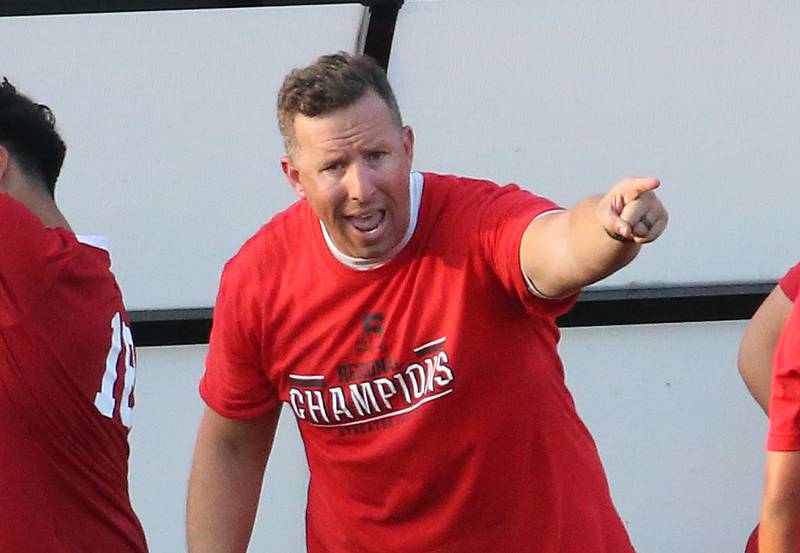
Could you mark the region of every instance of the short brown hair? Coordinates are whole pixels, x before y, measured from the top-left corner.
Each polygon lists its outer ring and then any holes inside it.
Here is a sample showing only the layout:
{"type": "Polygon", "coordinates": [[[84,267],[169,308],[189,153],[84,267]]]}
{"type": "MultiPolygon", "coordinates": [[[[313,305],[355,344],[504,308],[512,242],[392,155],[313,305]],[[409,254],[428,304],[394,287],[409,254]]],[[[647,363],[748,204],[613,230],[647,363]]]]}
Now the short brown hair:
{"type": "Polygon", "coordinates": [[[352,55],[345,52],[339,52],[335,54],[321,56],[312,64],[305,68],[292,70],[285,79],[278,95],[278,122],[287,153],[291,155],[297,146],[294,130],[294,118],[298,113],[310,117],[327,114],[339,109],[349,107],[370,91],[377,93],[384,101],[391,111],[393,120],[398,129],[402,128],[402,118],[393,92],[383,69],[368,55],[352,55]]]}

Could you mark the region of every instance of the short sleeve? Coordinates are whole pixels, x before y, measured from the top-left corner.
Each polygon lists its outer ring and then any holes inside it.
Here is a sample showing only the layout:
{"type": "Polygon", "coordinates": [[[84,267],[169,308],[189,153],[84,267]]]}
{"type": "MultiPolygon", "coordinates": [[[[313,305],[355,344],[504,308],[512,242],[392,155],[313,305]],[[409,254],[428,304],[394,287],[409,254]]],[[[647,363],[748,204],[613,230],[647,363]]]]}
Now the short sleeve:
{"type": "Polygon", "coordinates": [[[797,299],[798,291],[800,288],[800,262],[787,271],[787,273],[779,280],[778,284],[789,299],[793,302],[797,299]]]}
{"type": "Polygon", "coordinates": [[[232,262],[227,265],[222,277],[214,312],[205,372],[200,382],[200,395],[208,406],[220,414],[229,418],[241,419],[252,418],[274,407],[279,401],[275,388],[267,377],[268,360],[262,357],[262,315],[260,303],[251,283],[256,279],[243,278],[242,270],[232,262]]]}
{"type": "Polygon", "coordinates": [[[800,302],[795,302],[785,323],[777,345],[773,363],[772,392],[769,411],[770,424],[767,445],[767,450],[778,451],[800,451],[800,302]]]}
{"type": "Polygon", "coordinates": [[[517,185],[511,184],[498,188],[486,198],[482,211],[480,225],[481,244],[487,258],[504,286],[518,298],[528,313],[548,317],[557,317],[567,312],[574,305],[577,295],[561,299],[546,299],[535,296],[529,289],[522,270],[520,256],[520,248],[523,235],[529,223],[538,217],[548,213],[562,210],[562,208],[549,200],[521,189],[517,185]]]}

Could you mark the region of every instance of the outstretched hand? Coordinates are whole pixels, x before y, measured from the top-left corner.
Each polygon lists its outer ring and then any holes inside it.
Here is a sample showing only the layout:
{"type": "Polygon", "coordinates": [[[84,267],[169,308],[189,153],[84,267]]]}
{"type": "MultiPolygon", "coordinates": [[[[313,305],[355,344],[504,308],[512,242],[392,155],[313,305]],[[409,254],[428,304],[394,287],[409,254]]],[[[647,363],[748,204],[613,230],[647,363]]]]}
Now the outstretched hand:
{"type": "Polygon", "coordinates": [[[596,215],[601,224],[611,236],[619,240],[646,243],[654,241],[664,232],[668,221],[668,213],[656,195],[654,190],[660,186],[660,182],[657,178],[639,177],[625,178],[615,185],[611,189],[600,201],[596,209],[596,215]]]}

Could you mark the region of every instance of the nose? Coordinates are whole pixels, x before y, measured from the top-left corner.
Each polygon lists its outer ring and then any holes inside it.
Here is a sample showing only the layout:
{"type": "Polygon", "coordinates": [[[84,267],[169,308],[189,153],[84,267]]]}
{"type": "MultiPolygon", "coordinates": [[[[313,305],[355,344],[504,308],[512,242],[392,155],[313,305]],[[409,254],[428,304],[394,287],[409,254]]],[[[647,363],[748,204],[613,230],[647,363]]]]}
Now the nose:
{"type": "Polygon", "coordinates": [[[348,172],[346,186],[349,199],[361,203],[368,203],[375,191],[375,187],[373,183],[371,172],[368,168],[364,167],[362,163],[354,163],[348,172]]]}

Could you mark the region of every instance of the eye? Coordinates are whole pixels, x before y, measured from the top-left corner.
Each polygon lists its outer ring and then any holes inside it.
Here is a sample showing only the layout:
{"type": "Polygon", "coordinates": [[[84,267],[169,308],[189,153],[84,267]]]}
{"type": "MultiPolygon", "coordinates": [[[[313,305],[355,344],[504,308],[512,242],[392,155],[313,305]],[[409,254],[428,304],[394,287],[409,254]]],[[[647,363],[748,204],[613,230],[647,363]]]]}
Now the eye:
{"type": "Polygon", "coordinates": [[[386,152],[382,151],[369,151],[366,156],[369,161],[378,161],[382,159],[382,158],[386,156],[386,152]]]}
{"type": "Polygon", "coordinates": [[[337,172],[343,170],[344,166],[344,162],[340,162],[332,162],[324,165],[322,171],[325,172],[337,172]]]}

